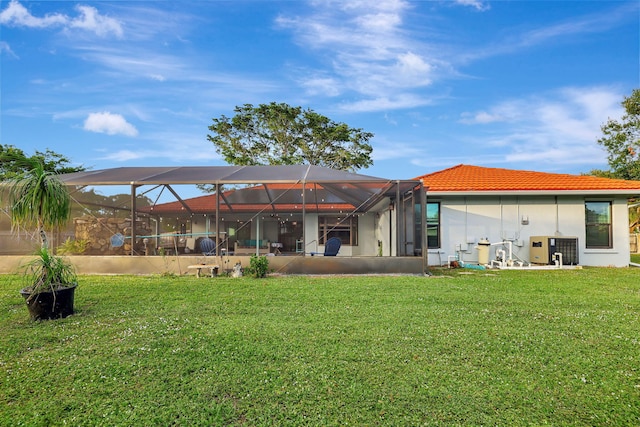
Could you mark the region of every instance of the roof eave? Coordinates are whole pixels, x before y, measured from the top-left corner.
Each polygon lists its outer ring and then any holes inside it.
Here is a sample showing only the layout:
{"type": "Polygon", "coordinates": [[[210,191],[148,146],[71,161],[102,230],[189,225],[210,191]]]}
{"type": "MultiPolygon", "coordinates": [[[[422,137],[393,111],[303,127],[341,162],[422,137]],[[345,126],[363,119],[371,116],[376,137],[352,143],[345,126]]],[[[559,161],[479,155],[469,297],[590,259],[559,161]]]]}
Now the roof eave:
{"type": "Polygon", "coordinates": [[[441,196],[521,196],[525,195],[538,196],[557,196],[561,195],[572,196],[607,196],[611,195],[631,197],[638,197],[640,194],[640,189],[635,191],[629,190],[518,190],[496,191],[447,191],[429,190],[427,193],[428,197],[441,196]]]}

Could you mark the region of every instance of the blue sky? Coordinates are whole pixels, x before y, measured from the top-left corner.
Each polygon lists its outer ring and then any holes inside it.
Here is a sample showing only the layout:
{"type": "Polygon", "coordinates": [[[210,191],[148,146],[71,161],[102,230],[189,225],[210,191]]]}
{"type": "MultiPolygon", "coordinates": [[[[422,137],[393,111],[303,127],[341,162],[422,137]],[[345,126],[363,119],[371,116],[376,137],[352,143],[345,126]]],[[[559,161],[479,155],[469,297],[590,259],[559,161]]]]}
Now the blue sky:
{"type": "Polygon", "coordinates": [[[577,173],[607,167],[605,151],[596,143],[606,119],[621,117],[620,101],[639,85],[640,2],[634,1],[487,1],[480,0],[418,1],[387,0],[315,1],[9,1],[0,1],[1,143],[17,146],[29,154],[47,148],[70,157],[74,163],[95,169],[123,166],[224,165],[206,136],[213,117],[232,116],[235,105],[282,102],[311,109],[332,119],[376,134],[372,140],[374,165],[360,173],[402,180],[461,164],[567,173],[577,173]]]}

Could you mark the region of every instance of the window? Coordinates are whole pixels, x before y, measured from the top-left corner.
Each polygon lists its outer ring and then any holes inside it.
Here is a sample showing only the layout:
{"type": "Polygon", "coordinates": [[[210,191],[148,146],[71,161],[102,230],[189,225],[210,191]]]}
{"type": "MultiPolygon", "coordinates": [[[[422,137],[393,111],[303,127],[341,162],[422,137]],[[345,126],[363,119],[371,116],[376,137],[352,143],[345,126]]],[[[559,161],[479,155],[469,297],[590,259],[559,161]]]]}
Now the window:
{"type": "Polygon", "coordinates": [[[358,222],[356,216],[343,217],[329,216],[321,216],[318,218],[319,228],[319,235],[318,239],[320,244],[325,244],[326,240],[332,237],[339,237],[343,245],[348,245],[355,246],[358,244],[357,237],[358,222]]]}
{"type": "Polygon", "coordinates": [[[611,202],[599,202],[589,201],[585,203],[586,243],[586,248],[612,248],[612,225],[611,202]]]}
{"type": "Polygon", "coordinates": [[[427,227],[427,248],[440,248],[440,202],[430,203],[428,202],[426,207],[427,211],[426,223],[427,227]]]}

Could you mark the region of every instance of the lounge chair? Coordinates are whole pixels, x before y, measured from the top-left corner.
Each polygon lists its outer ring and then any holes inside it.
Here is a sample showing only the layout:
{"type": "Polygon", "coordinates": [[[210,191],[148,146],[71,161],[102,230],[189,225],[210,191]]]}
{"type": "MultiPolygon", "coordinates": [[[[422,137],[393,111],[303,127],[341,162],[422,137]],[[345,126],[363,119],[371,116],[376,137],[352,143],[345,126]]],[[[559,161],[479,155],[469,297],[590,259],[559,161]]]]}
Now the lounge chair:
{"type": "Polygon", "coordinates": [[[323,254],[318,253],[314,252],[311,252],[311,256],[319,255],[328,256],[336,256],[338,253],[341,246],[341,240],[336,237],[332,237],[327,240],[325,244],[325,249],[323,254]]]}

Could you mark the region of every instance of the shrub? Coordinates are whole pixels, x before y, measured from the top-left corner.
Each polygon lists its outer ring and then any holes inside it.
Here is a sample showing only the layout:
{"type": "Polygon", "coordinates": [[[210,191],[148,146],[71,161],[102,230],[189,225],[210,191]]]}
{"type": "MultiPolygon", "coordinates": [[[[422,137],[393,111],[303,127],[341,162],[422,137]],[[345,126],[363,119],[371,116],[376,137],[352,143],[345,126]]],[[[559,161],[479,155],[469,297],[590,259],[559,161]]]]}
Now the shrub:
{"type": "Polygon", "coordinates": [[[250,259],[250,264],[248,268],[246,268],[246,273],[256,278],[263,278],[267,276],[268,270],[269,262],[266,256],[262,256],[252,255],[250,259]]]}
{"type": "Polygon", "coordinates": [[[52,254],[45,246],[36,252],[36,256],[23,267],[24,271],[24,278],[26,285],[26,291],[34,295],[43,292],[51,292],[77,282],[77,278],[74,267],[67,261],[63,258],[52,254]]]}
{"type": "Polygon", "coordinates": [[[57,252],[62,255],[75,254],[83,254],[86,250],[89,244],[89,241],[83,239],[71,240],[71,238],[67,238],[63,244],[57,247],[57,252]]]}

